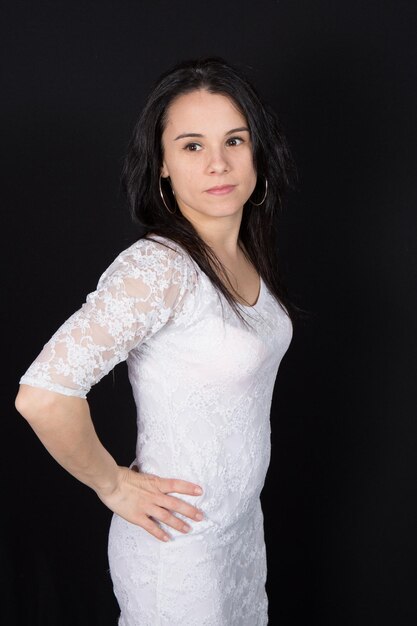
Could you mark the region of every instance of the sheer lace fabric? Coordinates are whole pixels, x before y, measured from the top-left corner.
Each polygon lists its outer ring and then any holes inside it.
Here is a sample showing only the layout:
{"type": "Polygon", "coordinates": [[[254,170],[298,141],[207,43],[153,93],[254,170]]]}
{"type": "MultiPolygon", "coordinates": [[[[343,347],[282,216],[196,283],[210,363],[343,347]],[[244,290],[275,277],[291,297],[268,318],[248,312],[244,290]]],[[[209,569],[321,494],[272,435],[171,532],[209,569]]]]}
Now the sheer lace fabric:
{"type": "Polygon", "coordinates": [[[240,307],[249,320],[252,328],[245,327],[197,265],[179,245],[158,235],[151,241],[142,238],[119,255],[100,278],[96,290],[87,296],[85,304],[56,331],[19,382],[85,398],[92,386],[120,362],[125,359],[137,409],[136,464],[140,471],[192,481],[202,486],[204,493],[197,497],[176,493],[172,494],[201,508],[205,517],[201,523],[177,514],[192,527],[186,535],[159,522],[172,538],[165,544],[139,527],[113,514],[109,535],[108,555],[113,586],[121,611],[119,626],[264,626],[268,623],[266,591],[266,556],[260,496],[270,461],[270,407],[278,367],[292,339],[292,323],[263,282],[255,307],[240,307]]]}

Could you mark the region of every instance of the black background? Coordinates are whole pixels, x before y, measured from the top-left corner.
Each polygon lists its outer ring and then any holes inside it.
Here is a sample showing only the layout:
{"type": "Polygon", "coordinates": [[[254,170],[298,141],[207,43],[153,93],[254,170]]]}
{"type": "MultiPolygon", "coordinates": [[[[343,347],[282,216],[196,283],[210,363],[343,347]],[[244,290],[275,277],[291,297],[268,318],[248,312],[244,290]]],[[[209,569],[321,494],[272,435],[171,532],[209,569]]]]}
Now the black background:
{"type": "MultiPolygon", "coordinates": [[[[417,480],[416,343],[417,220],[416,216],[417,4],[412,1],[308,1],[112,2],[18,2],[3,2],[1,36],[3,64],[1,107],[2,145],[3,323],[2,461],[1,622],[10,626],[115,626],[118,612],[108,572],[107,535],[111,514],[91,491],[64,471],[48,454],[13,405],[19,378],[56,328],[81,304],[111,260],[134,239],[133,227],[118,184],[128,138],[153,80],[177,60],[215,53],[241,66],[279,115],[298,167],[299,183],[280,216],[280,266],[291,293],[312,315],[294,326],[293,341],[280,366],[272,407],[272,460],[262,497],[267,548],[270,625],[284,626],[416,625],[417,621],[417,480]]],[[[135,415],[123,363],[90,392],[89,399],[98,435],[121,465],[134,458],[135,415]]]]}

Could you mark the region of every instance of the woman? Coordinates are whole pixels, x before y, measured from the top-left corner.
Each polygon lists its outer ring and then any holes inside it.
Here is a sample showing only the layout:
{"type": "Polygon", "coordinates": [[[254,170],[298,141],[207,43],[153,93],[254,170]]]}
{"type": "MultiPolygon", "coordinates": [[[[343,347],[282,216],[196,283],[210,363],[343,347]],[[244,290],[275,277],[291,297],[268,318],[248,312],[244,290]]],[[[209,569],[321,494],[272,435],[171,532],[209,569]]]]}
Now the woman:
{"type": "Polygon", "coordinates": [[[158,78],[134,130],[121,178],[133,215],[145,232],[135,243],[120,253],[99,279],[96,291],[88,295],[85,303],[55,333],[21,379],[16,405],[52,456],[77,479],[90,486],[113,513],[109,536],[109,563],[115,593],[121,610],[119,626],[193,625],[252,626],[267,624],[266,557],[260,496],[270,459],[270,406],[278,367],[291,341],[295,307],[287,297],[276,270],[275,216],[283,193],[289,187],[294,164],[273,112],[262,103],[254,88],[238,70],[217,57],[181,63],[158,78]],[[130,467],[120,467],[96,437],[86,397],[91,387],[125,358],[137,410],[138,428],[136,458],[130,467]]]}

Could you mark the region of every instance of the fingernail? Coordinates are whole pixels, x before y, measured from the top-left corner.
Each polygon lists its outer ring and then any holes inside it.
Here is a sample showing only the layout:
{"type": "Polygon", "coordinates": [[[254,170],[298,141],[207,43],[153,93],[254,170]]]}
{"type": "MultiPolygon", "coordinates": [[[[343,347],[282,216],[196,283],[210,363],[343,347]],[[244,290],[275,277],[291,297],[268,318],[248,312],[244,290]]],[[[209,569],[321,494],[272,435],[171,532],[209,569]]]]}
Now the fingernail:
{"type": "Polygon", "coordinates": [[[195,487],[194,493],[198,495],[201,495],[202,493],[202,489],[198,487],[196,489],[195,487]]]}

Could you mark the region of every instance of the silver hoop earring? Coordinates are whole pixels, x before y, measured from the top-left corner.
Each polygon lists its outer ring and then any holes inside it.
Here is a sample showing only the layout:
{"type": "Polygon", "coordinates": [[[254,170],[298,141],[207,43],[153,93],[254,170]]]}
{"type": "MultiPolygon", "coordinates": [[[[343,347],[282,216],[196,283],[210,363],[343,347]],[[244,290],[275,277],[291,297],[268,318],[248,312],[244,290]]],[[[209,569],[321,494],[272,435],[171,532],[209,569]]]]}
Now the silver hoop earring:
{"type": "Polygon", "coordinates": [[[255,203],[250,200],[249,201],[252,205],[257,206],[259,206],[263,204],[266,198],[268,190],[268,182],[266,178],[265,179],[265,192],[263,198],[260,203],[255,203]]]}
{"type": "Polygon", "coordinates": [[[167,210],[172,214],[173,214],[176,212],[174,208],[174,211],[170,210],[165,201],[162,190],[161,183],[161,176],[160,174],[159,181],[159,190],[161,198],[167,210]]]}

